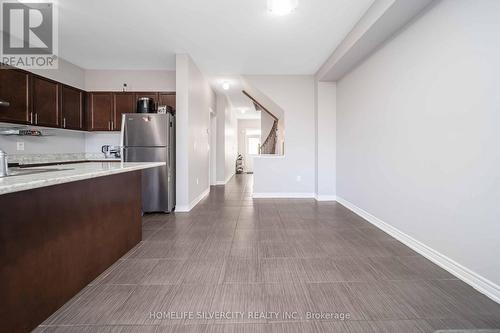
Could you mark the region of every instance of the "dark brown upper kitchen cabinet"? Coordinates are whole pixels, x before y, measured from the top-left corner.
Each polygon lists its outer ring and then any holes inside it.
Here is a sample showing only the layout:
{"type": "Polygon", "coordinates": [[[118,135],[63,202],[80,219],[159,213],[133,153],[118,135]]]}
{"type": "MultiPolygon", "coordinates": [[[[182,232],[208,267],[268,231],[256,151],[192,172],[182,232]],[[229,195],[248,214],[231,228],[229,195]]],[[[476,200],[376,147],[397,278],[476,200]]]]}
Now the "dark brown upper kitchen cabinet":
{"type": "Polygon", "coordinates": [[[120,131],[121,127],[122,115],[126,113],[136,113],[136,101],[134,93],[122,92],[124,93],[113,93],[113,117],[114,121],[113,122],[113,126],[112,131],[120,131]]]}
{"type": "Polygon", "coordinates": [[[175,110],[176,106],[176,94],[174,93],[159,93],[158,101],[158,105],[161,106],[165,105],[171,107],[175,110]]]}
{"type": "Polygon", "coordinates": [[[0,121],[5,122],[21,123],[23,124],[30,123],[31,102],[30,97],[30,85],[31,75],[27,72],[20,70],[14,69],[0,68],[0,121]]]}
{"type": "Polygon", "coordinates": [[[61,95],[60,103],[61,113],[61,126],[66,129],[83,130],[84,126],[83,122],[84,118],[83,109],[84,111],[84,92],[78,89],[65,85],[61,85],[60,93],[61,95]]]}
{"type": "Polygon", "coordinates": [[[54,81],[37,76],[32,76],[32,95],[31,93],[33,109],[32,110],[33,114],[30,118],[32,124],[35,125],[50,127],[59,127],[59,83],[54,81]]]}
{"type": "Polygon", "coordinates": [[[93,131],[110,131],[114,127],[113,118],[113,93],[109,92],[93,92],[88,94],[88,117],[88,130],[93,131]]]}

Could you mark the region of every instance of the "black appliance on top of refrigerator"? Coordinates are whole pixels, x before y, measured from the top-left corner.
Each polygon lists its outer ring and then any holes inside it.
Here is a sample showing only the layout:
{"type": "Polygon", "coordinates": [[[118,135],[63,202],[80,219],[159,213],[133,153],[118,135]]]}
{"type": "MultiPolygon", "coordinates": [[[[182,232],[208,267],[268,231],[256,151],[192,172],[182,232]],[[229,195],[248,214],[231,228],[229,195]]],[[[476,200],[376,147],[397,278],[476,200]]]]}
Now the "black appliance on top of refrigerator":
{"type": "Polygon", "coordinates": [[[123,147],[122,161],[127,162],[166,162],[166,166],[152,169],[143,170],[142,181],[142,209],[144,213],[153,212],[172,212],[175,208],[175,116],[169,112],[165,114],[146,114],[142,113],[130,114],[124,114],[122,120],[122,142],[121,146],[123,147]]]}

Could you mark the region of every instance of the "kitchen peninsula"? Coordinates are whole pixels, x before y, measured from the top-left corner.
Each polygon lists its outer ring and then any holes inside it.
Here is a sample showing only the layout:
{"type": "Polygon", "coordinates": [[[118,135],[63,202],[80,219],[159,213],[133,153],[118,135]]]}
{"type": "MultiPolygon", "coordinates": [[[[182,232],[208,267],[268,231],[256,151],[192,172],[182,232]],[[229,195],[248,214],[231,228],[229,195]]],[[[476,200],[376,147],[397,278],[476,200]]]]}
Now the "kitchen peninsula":
{"type": "Polygon", "coordinates": [[[12,332],[23,332],[33,329],[141,241],[141,170],[163,166],[165,163],[120,163],[90,162],[65,165],[48,166],[14,170],[9,177],[0,178],[0,296],[1,302],[0,317],[6,330],[12,332]]]}

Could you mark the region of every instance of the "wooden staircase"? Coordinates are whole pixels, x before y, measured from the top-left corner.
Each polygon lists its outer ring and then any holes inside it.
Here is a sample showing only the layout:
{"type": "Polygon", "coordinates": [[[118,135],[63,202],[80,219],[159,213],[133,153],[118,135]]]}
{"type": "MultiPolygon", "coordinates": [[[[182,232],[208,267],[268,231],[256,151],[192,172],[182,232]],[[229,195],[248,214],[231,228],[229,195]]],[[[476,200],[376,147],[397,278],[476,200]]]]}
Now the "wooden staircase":
{"type": "Polygon", "coordinates": [[[269,134],[264,142],[260,147],[260,154],[277,154],[278,130],[279,123],[279,119],[271,112],[259,103],[255,98],[245,91],[243,89],[242,93],[251,99],[257,111],[265,112],[273,118],[274,122],[269,134]]]}
{"type": "Polygon", "coordinates": [[[275,120],[268,136],[260,148],[260,154],[276,154],[277,142],[277,136],[278,122],[279,121],[275,120]]]}

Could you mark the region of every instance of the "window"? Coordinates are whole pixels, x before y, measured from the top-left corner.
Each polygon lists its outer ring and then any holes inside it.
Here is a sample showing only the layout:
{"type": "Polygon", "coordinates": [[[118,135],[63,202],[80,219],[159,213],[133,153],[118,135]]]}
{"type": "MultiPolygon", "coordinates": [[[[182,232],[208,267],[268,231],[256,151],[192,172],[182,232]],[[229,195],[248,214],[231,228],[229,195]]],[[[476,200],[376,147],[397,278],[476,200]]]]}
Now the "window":
{"type": "Polygon", "coordinates": [[[259,153],[260,141],[260,137],[247,137],[247,154],[252,155],[258,155],[259,153]]]}

